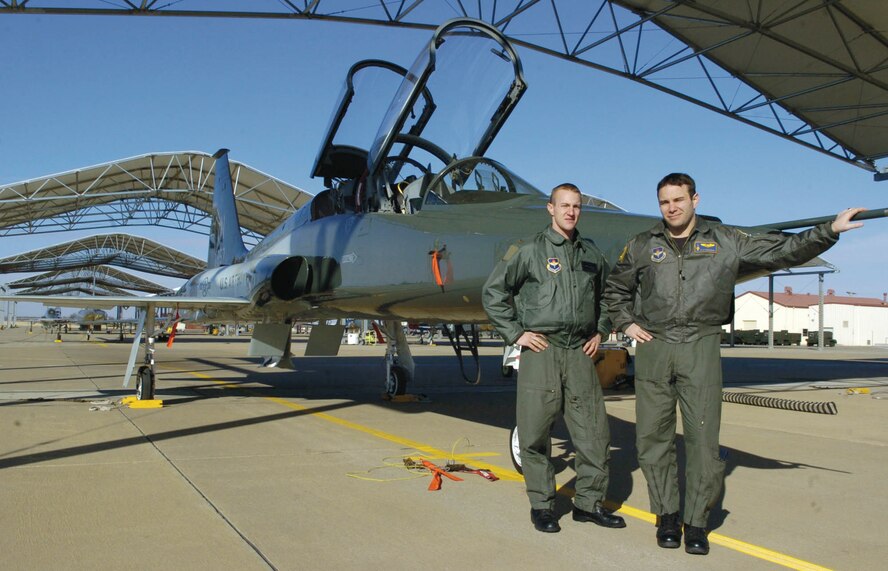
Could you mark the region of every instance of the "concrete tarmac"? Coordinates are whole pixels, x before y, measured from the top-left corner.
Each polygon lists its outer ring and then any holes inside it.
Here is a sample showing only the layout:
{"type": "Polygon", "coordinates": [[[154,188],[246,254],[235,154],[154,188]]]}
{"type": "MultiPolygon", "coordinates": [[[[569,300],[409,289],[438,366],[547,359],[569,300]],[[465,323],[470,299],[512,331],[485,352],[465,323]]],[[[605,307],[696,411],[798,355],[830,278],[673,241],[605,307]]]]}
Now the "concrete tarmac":
{"type": "MultiPolygon", "coordinates": [[[[337,358],[295,358],[296,371],[262,369],[247,355],[248,339],[182,334],[171,348],[157,347],[159,409],[130,409],[118,402],[134,391],[120,386],[130,346],[101,335],[67,334],[59,344],[50,336],[21,327],[0,331],[0,541],[4,569],[425,569],[585,569],[589,568],[656,569],[882,568],[888,556],[883,517],[888,511],[888,499],[882,479],[888,466],[888,348],[739,348],[723,350],[726,390],[801,401],[836,403],[837,416],[724,403],[721,442],[727,454],[726,492],[710,518],[712,551],[705,557],[657,548],[644,480],[634,455],[634,396],[631,391],[606,391],[612,438],[610,499],[621,507],[628,528],[613,530],[573,522],[569,514],[573,481],[572,452],[563,424],[556,427],[553,445],[559,492],[562,533],[542,534],[532,528],[522,479],[511,464],[507,439],[514,421],[515,383],[499,375],[501,348],[491,341],[481,348],[482,383],[467,386],[449,346],[413,345],[418,377],[409,392],[427,395],[424,402],[391,403],[381,399],[384,346],[344,346],[337,358]],[[403,458],[460,463],[493,470],[499,482],[466,473],[460,482],[444,479],[441,491],[428,491],[429,473],[405,470],[403,458]]],[[[301,355],[305,339],[294,340],[294,354],[301,355]]]]}

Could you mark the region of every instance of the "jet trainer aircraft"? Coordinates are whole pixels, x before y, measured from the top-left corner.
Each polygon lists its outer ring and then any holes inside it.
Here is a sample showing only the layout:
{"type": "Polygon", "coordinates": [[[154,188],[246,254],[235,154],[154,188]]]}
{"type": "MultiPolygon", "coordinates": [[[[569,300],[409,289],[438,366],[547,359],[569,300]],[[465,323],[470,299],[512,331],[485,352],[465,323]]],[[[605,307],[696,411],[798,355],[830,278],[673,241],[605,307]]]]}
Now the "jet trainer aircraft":
{"type": "MultiPolygon", "coordinates": [[[[488,322],[480,301],[483,282],[511,244],[551,223],[545,207],[547,196],[485,153],[526,90],[521,63],[513,47],[496,28],[477,20],[457,19],[441,25],[409,70],[383,60],[360,61],[350,69],[344,90],[315,163],[312,176],[323,177],[326,189],[248,252],[238,224],[226,150],[218,151],[207,271],[197,274],[171,296],[109,296],[90,300],[91,307],[130,306],[144,308],[145,362],[137,376],[137,397],[153,399],[155,380],[153,365],[154,310],[158,307],[174,307],[182,319],[209,322],[255,322],[249,353],[283,366],[289,363],[291,326],[296,320],[369,319],[381,321],[387,334],[386,392],[399,395],[413,376],[414,366],[401,321],[462,325],[488,322]],[[375,136],[360,125],[378,125],[375,136]],[[383,98],[390,100],[388,107],[373,104],[383,98]]],[[[592,206],[581,218],[580,233],[593,239],[613,262],[629,237],[653,225],[655,218],[592,206]]],[[[340,343],[341,330],[314,327],[308,346],[327,353],[340,343]]],[[[749,232],[775,231],[814,225],[818,219],[756,227],[749,232]]],[[[72,299],[57,296],[0,297],[69,306],[72,299]]],[[[133,368],[141,339],[137,336],[129,359],[127,381],[133,368]]],[[[886,216],[882,210],[861,214],[857,219],[886,216]]]]}

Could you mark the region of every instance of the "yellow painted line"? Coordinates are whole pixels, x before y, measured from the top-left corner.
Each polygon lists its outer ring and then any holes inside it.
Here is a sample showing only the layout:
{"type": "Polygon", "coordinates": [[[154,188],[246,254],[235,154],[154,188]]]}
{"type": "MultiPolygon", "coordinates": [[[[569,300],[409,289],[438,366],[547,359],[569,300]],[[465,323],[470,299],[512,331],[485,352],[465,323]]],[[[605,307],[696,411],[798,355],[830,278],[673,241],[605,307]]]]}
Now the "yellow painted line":
{"type": "Polygon", "coordinates": [[[846,394],[870,394],[870,388],[866,387],[860,387],[858,388],[848,388],[846,392],[846,394]]]}
{"type": "Polygon", "coordinates": [[[830,571],[828,568],[809,562],[759,546],[738,540],[719,534],[713,532],[708,535],[710,542],[767,561],[792,569],[804,571],[830,571]]]}
{"type": "MultiPolygon", "coordinates": [[[[457,462],[465,463],[492,471],[502,480],[523,481],[523,476],[512,470],[505,470],[500,467],[477,461],[476,458],[480,456],[496,456],[496,454],[485,453],[475,454],[455,454],[418,442],[355,423],[322,412],[311,412],[310,408],[282,398],[263,396],[259,398],[271,401],[293,410],[310,412],[311,416],[316,417],[349,429],[357,431],[410,448],[422,453],[431,459],[451,459],[457,462]]],[[[182,371],[217,384],[224,388],[235,388],[250,392],[249,390],[239,385],[216,379],[206,374],[189,371],[182,371]]]]}
{"type": "MultiPolygon", "coordinates": [[[[425,444],[352,422],[321,412],[310,412],[312,408],[278,397],[259,396],[293,410],[309,412],[310,415],[329,422],[419,451],[431,458],[450,459],[492,471],[502,480],[515,481],[524,481],[523,476],[515,471],[477,461],[475,457],[497,455],[488,453],[452,455],[445,451],[425,444]]],[[[747,555],[799,571],[831,571],[828,568],[759,546],[728,537],[711,531],[708,536],[710,542],[747,555]]],[[[653,524],[656,522],[656,515],[622,503],[618,513],[653,524]]],[[[201,373],[176,369],[203,379],[208,380],[225,388],[237,388],[250,393],[249,389],[236,384],[219,380],[201,373]]],[[[558,492],[573,492],[563,487],[558,492]]]]}

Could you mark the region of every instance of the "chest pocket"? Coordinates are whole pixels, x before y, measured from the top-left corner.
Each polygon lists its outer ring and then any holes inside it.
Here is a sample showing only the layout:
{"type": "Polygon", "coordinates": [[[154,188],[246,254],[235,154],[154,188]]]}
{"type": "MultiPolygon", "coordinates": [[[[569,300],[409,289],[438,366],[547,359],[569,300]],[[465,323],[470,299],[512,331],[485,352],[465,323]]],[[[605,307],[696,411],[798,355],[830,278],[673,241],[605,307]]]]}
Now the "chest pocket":
{"type": "Polygon", "coordinates": [[[521,292],[521,296],[523,299],[523,304],[527,310],[536,310],[550,305],[554,298],[557,287],[557,280],[553,278],[544,279],[543,283],[534,284],[536,287],[524,287],[521,292]]]}
{"type": "Polygon", "coordinates": [[[697,255],[689,261],[693,261],[695,274],[702,274],[707,281],[707,285],[716,291],[723,293],[729,293],[732,298],[737,274],[736,265],[736,261],[732,255],[728,252],[719,252],[718,254],[712,255],[697,255]]]}
{"type": "Polygon", "coordinates": [[[642,299],[648,299],[655,295],[663,299],[669,299],[675,291],[677,286],[678,270],[677,266],[678,260],[671,248],[663,254],[659,261],[648,259],[644,260],[638,274],[640,295],[642,299]]]}
{"type": "Polygon", "coordinates": [[[584,294],[593,292],[596,288],[596,276],[598,275],[599,267],[595,262],[582,261],[581,264],[581,271],[576,273],[577,285],[581,293],[584,294]]]}

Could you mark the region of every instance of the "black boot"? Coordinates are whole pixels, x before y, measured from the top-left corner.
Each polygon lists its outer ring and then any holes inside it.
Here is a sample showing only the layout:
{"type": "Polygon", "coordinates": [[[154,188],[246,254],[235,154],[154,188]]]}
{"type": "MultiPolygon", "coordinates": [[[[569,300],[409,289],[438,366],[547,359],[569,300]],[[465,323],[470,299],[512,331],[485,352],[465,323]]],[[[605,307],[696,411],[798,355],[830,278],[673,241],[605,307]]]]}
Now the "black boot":
{"type": "Polygon", "coordinates": [[[555,533],[560,531],[560,527],[557,518],[552,509],[531,509],[531,520],[536,530],[548,533],[555,533]]]}
{"type": "Polygon", "coordinates": [[[685,536],[685,550],[687,554],[707,555],[709,551],[709,544],[705,528],[696,527],[685,524],[684,528],[685,536]]]}
{"type": "Polygon", "coordinates": [[[605,509],[598,503],[594,510],[590,512],[574,507],[572,515],[574,521],[583,522],[591,522],[603,527],[614,528],[622,528],[626,527],[625,520],[620,516],[615,515],[610,511],[605,509]]]}
{"type": "Polygon", "coordinates": [[[662,548],[676,548],[680,547],[682,534],[679,513],[666,514],[658,516],[656,537],[658,546],[662,548]]]}

